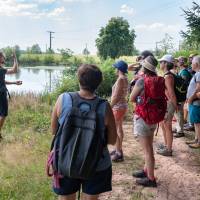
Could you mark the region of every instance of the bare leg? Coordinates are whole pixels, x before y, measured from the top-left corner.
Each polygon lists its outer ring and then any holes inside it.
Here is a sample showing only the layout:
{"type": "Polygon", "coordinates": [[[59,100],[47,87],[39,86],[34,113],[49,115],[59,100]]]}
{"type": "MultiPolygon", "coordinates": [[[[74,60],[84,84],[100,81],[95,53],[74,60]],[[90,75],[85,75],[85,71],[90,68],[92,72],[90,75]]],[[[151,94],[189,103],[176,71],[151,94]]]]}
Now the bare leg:
{"type": "Polygon", "coordinates": [[[194,124],[195,128],[195,138],[197,138],[199,143],[200,143],[200,123],[196,123],[194,124]]]}
{"type": "Polygon", "coordinates": [[[58,200],[76,200],[76,193],[73,194],[64,196],[62,195],[63,196],[59,195],[58,200]]]}
{"type": "Polygon", "coordinates": [[[3,126],[5,121],[6,117],[0,117],[0,139],[2,137],[1,132],[3,126]]]}
{"type": "Polygon", "coordinates": [[[122,126],[123,120],[123,119],[116,122],[117,124],[117,133],[118,135],[116,143],[116,149],[118,152],[122,151],[122,144],[124,136],[123,127],[122,126]]]}
{"type": "Polygon", "coordinates": [[[164,144],[167,145],[166,131],[165,129],[164,122],[162,122],[160,123],[162,130],[164,140],[164,144]]]}
{"type": "Polygon", "coordinates": [[[147,172],[148,177],[149,179],[154,180],[155,176],[154,178],[154,171],[155,161],[153,147],[153,135],[151,136],[140,137],[139,139],[144,151],[145,159],[145,164],[144,168],[147,172]]]}
{"type": "Polygon", "coordinates": [[[164,126],[166,134],[166,141],[167,143],[166,142],[167,148],[167,149],[171,151],[172,149],[173,138],[172,127],[172,120],[168,120],[164,122],[164,126]]]}
{"type": "Polygon", "coordinates": [[[98,200],[98,196],[100,195],[90,195],[83,193],[83,197],[82,200],[98,200]]]}

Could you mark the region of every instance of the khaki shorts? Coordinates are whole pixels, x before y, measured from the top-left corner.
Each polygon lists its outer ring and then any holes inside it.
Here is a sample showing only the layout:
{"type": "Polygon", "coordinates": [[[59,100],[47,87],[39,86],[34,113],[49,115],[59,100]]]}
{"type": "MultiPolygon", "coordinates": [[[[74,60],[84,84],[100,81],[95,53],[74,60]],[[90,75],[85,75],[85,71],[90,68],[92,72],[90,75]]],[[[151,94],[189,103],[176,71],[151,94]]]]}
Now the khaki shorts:
{"type": "Polygon", "coordinates": [[[151,136],[153,135],[155,130],[157,126],[157,124],[150,125],[145,122],[142,118],[135,114],[134,117],[134,135],[141,136],[151,136]]]}
{"type": "Polygon", "coordinates": [[[172,102],[170,101],[168,101],[167,104],[167,110],[165,115],[164,120],[172,120],[175,112],[175,108],[172,102]]]}

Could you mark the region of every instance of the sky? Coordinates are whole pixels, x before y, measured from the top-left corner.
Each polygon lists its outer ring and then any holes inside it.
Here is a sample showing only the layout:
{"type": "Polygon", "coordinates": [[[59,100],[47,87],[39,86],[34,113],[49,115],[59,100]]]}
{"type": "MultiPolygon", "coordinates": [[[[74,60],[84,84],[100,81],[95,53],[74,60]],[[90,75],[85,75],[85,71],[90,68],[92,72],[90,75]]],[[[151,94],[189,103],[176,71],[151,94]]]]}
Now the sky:
{"type": "MultiPolygon", "coordinates": [[[[53,31],[52,46],[54,50],[65,48],[69,48],[76,54],[80,54],[86,45],[91,54],[96,54],[97,50],[95,44],[95,40],[98,36],[99,31],[101,27],[105,27],[111,17],[122,17],[128,21],[130,25],[130,29],[135,29],[137,37],[136,36],[135,47],[141,51],[147,49],[151,50],[155,49],[156,43],[160,41],[164,38],[165,32],[172,36],[175,48],[178,48],[179,41],[181,41],[180,30],[186,30],[186,22],[184,18],[182,8],[186,9],[192,7],[192,0],[0,0],[0,22],[1,26],[0,33],[0,47],[19,45],[21,49],[24,49],[38,43],[43,51],[49,47],[49,33],[46,31],[53,31]]],[[[196,0],[199,4],[200,0],[196,0]]]]}

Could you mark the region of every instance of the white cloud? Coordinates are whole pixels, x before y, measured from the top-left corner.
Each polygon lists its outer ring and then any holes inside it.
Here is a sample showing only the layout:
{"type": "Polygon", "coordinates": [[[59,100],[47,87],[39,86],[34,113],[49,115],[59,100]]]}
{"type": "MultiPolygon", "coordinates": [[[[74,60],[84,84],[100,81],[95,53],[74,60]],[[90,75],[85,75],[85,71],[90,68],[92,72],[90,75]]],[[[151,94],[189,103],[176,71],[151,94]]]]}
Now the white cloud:
{"type": "Polygon", "coordinates": [[[135,26],[135,29],[138,31],[155,31],[170,32],[176,32],[180,31],[181,27],[179,24],[167,24],[156,22],[155,23],[149,24],[140,24],[135,26]]]}
{"type": "Polygon", "coordinates": [[[134,9],[126,4],[123,4],[120,9],[120,13],[124,13],[129,15],[133,15],[134,13],[134,9]]]}
{"type": "Polygon", "coordinates": [[[57,0],[35,0],[31,2],[33,3],[27,3],[27,1],[23,0],[22,1],[16,0],[3,0],[5,1],[0,0],[0,15],[3,16],[10,16],[8,17],[17,16],[27,16],[33,19],[40,19],[45,17],[47,18],[61,22],[64,22],[70,19],[69,18],[67,15],[63,6],[54,8],[55,9],[44,9],[40,10],[38,5],[45,3],[52,3],[57,0]]]}
{"type": "Polygon", "coordinates": [[[59,7],[57,8],[56,8],[52,11],[48,13],[49,18],[51,16],[58,16],[65,12],[65,8],[63,7],[59,7]]]}
{"type": "Polygon", "coordinates": [[[36,0],[34,1],[41,4],[52,3],[56,2],[56,0],[55,0],[36,0]]]}
{"type": "Polygon", "coordinates": [[[0,1],[0,15],[7,16],[26,16],[31,14],[30,10],[37,9],[37,4],[29,3],[30,4],[24,3],[19,3],[15,0],[3,0],[5,1],[0,1]]]}
{"type": "Polygon", "coordinates": [[[83,2],[83,3],[87,2],[91,2],[93,0],[63,0],[61,1],[70,3],[77,2],[83,2]]]}

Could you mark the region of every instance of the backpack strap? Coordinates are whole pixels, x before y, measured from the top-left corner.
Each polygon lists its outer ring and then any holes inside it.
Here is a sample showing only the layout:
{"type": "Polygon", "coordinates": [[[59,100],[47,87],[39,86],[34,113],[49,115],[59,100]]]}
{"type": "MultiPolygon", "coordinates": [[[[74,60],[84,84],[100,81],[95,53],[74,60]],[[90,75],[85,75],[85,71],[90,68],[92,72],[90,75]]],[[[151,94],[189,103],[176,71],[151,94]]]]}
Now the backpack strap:
{"type": "Polygon", "coordinates": [[[91,106],[91,109],[90,110],[96,111],[98,106],[101,101],[101,100],[97,95],[94,100],[88,99],[83,99],[79,96],[78,92],[70,92],[67,94],[69,94],[72,100],[72,107],[79,107],[81,103],[86,103],[91,106]]]}

